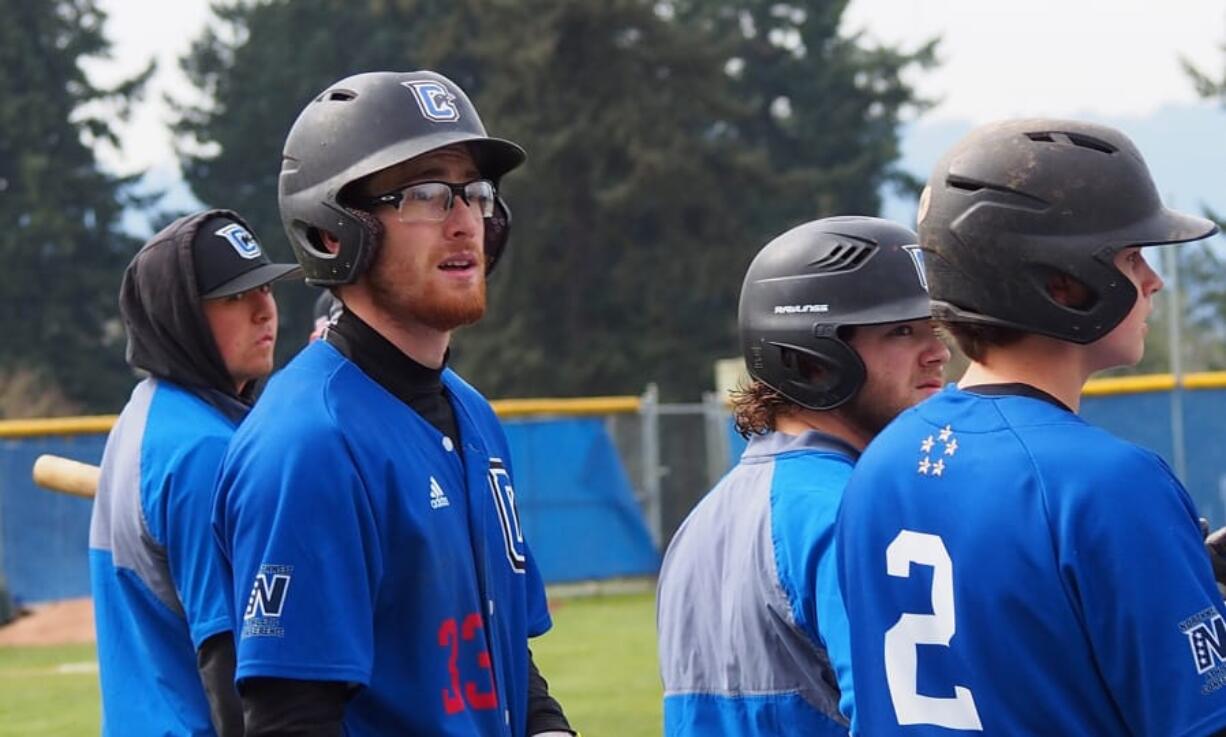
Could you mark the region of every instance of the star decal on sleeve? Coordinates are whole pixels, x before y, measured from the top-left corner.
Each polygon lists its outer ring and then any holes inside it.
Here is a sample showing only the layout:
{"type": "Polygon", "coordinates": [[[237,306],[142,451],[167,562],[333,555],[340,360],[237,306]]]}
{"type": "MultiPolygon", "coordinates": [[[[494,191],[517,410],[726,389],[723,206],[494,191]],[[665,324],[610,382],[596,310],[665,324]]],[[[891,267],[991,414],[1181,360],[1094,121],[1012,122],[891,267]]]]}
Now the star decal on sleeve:
{"type": "Polygon", "coordinates": [[[920,444],[921,451],[926,454],[930,452],[934,445],[934,440],[932,435],[928,435],[920,444]]]}
{"type": "Polygon", "coordinates": [[[923,475],[927,475],[929,472],[929,470],[932,465],[928,457],[924,457],[919,463],[917,470],[919,474],[923,475]]]}

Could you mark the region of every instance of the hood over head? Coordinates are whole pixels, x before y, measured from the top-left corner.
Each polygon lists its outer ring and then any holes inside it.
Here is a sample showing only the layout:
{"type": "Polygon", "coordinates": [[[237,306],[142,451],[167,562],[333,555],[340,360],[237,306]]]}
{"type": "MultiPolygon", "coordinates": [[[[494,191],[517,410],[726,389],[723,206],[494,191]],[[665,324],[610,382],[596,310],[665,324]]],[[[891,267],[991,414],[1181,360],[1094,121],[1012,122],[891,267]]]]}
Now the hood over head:
{"type": "Polygon", "coordinates": [[[209,297],[227,296],[299,273],[295,266],[269,263],[242,217],[233,211],[213,209],[178,218],[147,241],[135,255],[125,271],[120,290],[119,307],[127,335],[126,361],[132,367],[191,389],[234,419],[240,418],[254,398],[256,382],[249,382],[241,395],[237,393],[203,311],[202,282],[209,297]],[[240,289],[227,288],[239,283],[240,289]],[[235,254],[224,253],[230,247],[235,254]]]}

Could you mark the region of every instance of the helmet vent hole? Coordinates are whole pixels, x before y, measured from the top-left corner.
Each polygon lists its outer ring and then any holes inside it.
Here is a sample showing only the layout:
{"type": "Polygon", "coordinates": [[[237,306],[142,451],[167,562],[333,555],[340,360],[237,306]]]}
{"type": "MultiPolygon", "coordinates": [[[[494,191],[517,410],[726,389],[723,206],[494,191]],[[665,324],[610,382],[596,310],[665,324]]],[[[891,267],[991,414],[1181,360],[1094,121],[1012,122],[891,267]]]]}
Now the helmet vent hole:
{"type": "Polygon", "coordinates": [[[973,193],[985,190],[1005,194],[1022,200],[1023,205],[1037,209],[1043,209],[1049,207],[1050,203],[1043,199],[1019,190],[1008,187],[951,175],[946,178],[946,183],[949,188],[973,193]]]}
{"type": "Polygon", "coordinates": [[[1089,148],[1107,154],[1113,154],[1117,152],[1118,148],[1107,142],[1097,138],[1082,134],[1072,133],[1068,133],[1068,137],[1071,142],[1076,145],[1085,148],[1089,148]]]}
{"type": "Polygon", "coordinates": [[[1063,132],[1033,132],[1025,134],[1031,141],[1064,144],[1086,148],[1107,154],[1113,154],[1117,152],[1118,148],[1109,143],[1098,138],[1081,133],[1063,132]]]}
{"type": "Polygon", "coordinates": [[[868,259],[876,249],[874,245],[853,242],[839,241],[823,255],[810,262],[809,266],[816,272],[823,273],[835,273],[849,271],[856,269],[868,259]]]}
{"type": "Polygon", "coordinates": [[[320,97],[323,101],[338,102],[348,102],[356,99],[357,95],[354,91],[339,89],[337,90],[330,90],[320,97]]]}
{"type": "Polygon", "coordinates": [[[947,185],[951,188],[969,192],[976,192],[989,187],[983,183],[975,181],[963,179],[951,176],[947,180],[947,185]]]}

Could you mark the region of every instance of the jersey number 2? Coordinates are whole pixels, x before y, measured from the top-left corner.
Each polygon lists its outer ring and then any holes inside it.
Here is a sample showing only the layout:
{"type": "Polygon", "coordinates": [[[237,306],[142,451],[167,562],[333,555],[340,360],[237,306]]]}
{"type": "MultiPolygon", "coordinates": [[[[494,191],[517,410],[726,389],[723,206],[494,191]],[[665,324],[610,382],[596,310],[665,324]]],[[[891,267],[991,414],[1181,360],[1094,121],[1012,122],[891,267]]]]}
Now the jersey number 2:
{"type": "Polygon", "coordinates": [[[922,644],[948,647],[956,628],[952,562],[940,536],[907,530],[902,530],[886,549],[888,575],[905,578],[909,577],[911,563],[928,566],[933,569],[931,593],[932,614],[903,613],[895,624],[886,631],[884,645],[886,678],[897,720],[900,725],[928,724],[951,729],[983,731],[971,690],[962,686],[954,686],[954,698],[919,695],[917,684],[917,646],[922,644]]]}

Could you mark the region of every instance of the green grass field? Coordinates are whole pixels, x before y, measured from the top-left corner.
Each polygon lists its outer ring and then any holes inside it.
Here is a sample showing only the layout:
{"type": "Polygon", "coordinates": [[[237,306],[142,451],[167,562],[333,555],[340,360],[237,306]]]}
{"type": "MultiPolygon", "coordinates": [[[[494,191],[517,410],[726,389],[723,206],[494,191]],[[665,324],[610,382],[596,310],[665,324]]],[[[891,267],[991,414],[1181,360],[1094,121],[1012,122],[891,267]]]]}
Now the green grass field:
{"type": "MultiPolygon", "coordinates": [[[[656,658],[653,596],[644,594],[563,598],[553,600],[554,630],[531,644],[536,662],[573,723],[587,737],[642,737],[661,734],[660,687],[656,658]]],[[[46,647],[0,647],[0,737],[80,737],[98,734],[98,692],[93,645],[46,647]]]]}
{"type": "Polygon", "coordinates": [[[93,644],[49,647],[0,647],[0,737],[33,736],[85,736],[98,734],[98,687],[93,644]]]}

